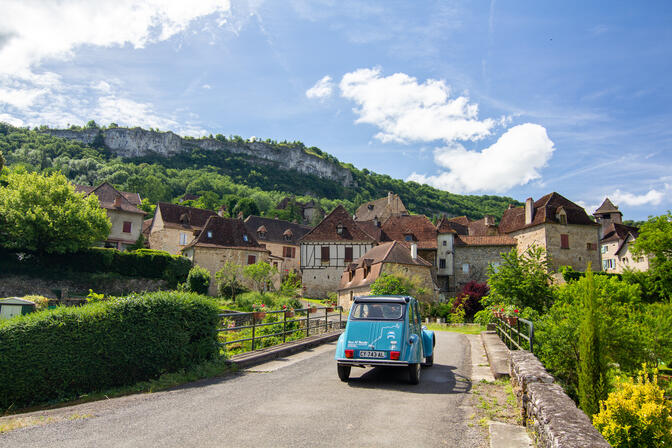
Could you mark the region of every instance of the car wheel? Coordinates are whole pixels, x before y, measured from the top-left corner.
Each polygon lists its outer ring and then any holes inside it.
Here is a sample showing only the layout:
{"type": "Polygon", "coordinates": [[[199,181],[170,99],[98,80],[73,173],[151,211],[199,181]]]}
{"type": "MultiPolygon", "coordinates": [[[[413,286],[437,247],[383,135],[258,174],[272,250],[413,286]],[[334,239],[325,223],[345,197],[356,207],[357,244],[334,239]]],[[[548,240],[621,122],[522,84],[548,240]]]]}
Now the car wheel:
{"type": "Polygon", "coordinates": [[[337,369],[338,375],[341,381],[346,382],[348,381],[350,374],[351,370],[351,366],[342,365],[338,364],[340,365],[337,365],[337,369]]]}
{"type": "Polygon", "coordinates": [[[410,384],[417,385],[420,381],[421,365],[420,363],[417,363],[413,364],[409,364],[408,368],[409,370],[409,380],[410,384]]]}
{"type": "Polygon", "coordinates": [[[427,357],[426,356],[424,365],[427,367],[431,367],[433,364],[433,355],[431,355],[427,357]]]}
{"type": "Polygon", "coordinates": [[[436,338],[434,333],[433,335],[433,347],[435,347],[436,343],[436,338]]]}

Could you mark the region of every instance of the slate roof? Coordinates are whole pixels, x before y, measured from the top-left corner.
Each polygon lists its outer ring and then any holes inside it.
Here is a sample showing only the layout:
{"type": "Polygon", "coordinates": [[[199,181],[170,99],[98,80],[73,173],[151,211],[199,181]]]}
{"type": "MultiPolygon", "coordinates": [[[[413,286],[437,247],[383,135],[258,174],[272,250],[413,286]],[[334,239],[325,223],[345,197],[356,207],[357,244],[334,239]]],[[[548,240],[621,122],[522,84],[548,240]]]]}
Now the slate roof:
{"type": "Polygon", "coordinates": [[[250,234],[254,235],[257,240],[296,245],[298,245],[301,238],[311,230],[311,227],[301,225],[284,220],[262,217],[252,215],[247,217],[244,222],[247,229],[250,234]],[[257,232],[262,226],[267,234],[262,238],[257,232]],[[287,233],[289,239],[284,238],[287,233]]]}
{"type": "Polygon", "coordinates": [[[394,193],[383,198],[372,201],[370,201],[359,206],[355,213],[356,219],[358,221],[370,221],[377,217],[382,219],[391,215],[407,214],[408,212],[400,197],[394,193]],[[389,203],[391,198],[391,205],[389,203]]]}
{"type": "Polygon", "coordinates": [[[437,229],[425,215],[404,215],[402,216],[392,216],[385,221],[382,226],[382,230],[385,234],[387,239],[397,241],[405,241],[406,235],[413,235],[413,242],[417,243],[419,249],[437,249],[437,229]]]}
{"type": "Polygon", "coordinates": [[[144,215],[146,213],[137,207],[140,203],[140,197],[138,193],[122,192],[115,188],[107,182],[103,182],[102,184],[94,188],[89,186],[75,185],[75,191],[81,193],[87,196],[94,193],[97,197],[101,208],[112,210],[118,210],[130,213],[140,214],[144,215]],[[119,200],[118,204],[115,202],[119,200]]]}
{"type": "Polygon", "coordinates": [[[479,236],[457,235],[455,238],[455,245],[458,246],[515,246],[517,243],[515,239],[507,235],[479,236]]]}
{"type": "Polygon", "coordinates": [[[607,213],[621,213],[618,209],[618,207],[613,204],[610,200],[609,198],[606,198],[598,209],[593,213],[594,215],[598,214],[607,213]]]}
{"type": "Polygon", "coordinates": [[[265,250],[258,242],[252,233],[248,231],[243,221],[239,219],[223,218],[215,215],[209,217],[206,222],[203,229],[199,234],[185,249],[194,246],[201,247],[224,248],[242,248],[252,250],[265,250]]]}
{"type": "Polygon", "coordinates": [[[161,216],[165,224],[169,226],[178,226],[185,229],[200,229],[204,227],[208,218],[212,216],[218,216],[214,211],[162,202],[157,203],[157,210],[160,210],[161,216]]]}
{"type": "Polygon", "coordinates": [[[329,241],[340,242],[349,242],[353,241],[370,242],[375,242],[374,238],[361,228],[358,225],[343,206],[339,205],[314,228],[301,238],[301,242],[325,242],[329,241]],[[340,235],[337,230],[339,224],[342,225],[342,232],[340,235]]]}
{"type": "Polygon", "coordinates": [[[616,241],[621,241],[626,239],[629,234],[632,234],[633,238],[638,238],[638,228],[629,226],[623,224],[615,223],[610,223],[604,230],[604,235],[600,242],[600,243],[604,243],[616,241]]]}
{"type": "Polygon", "coordinates": [[[591,220],[583,208],[555,192],[553,192],[542,197],[534,203],[534,216],[531,224],[525,225],[525,206],[507,209],[504,213],[500,222],[499,229],[500,233],[509,233],[526,228],[546,223],[560,223],[556,217],[556,213],[561,206],[564,210],[567,217],[567,224],[586,225],[597,226],[600,225],[591,220]]]}

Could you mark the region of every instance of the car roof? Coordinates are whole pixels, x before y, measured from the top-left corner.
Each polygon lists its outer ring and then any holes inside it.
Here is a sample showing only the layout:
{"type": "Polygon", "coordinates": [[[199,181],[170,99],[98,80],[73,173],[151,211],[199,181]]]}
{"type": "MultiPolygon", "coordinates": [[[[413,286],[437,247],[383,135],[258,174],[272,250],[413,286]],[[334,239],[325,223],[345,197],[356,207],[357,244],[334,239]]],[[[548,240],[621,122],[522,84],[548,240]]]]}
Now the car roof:
{"type": "Polygon", "coordinates": [[[390,295],[388,296],[360,296],[354,298],[354,303],[373,303],[371,302],[380,303],[407,303],[411,300],[415,300],[409,296],[396,296],[390,295]]]}

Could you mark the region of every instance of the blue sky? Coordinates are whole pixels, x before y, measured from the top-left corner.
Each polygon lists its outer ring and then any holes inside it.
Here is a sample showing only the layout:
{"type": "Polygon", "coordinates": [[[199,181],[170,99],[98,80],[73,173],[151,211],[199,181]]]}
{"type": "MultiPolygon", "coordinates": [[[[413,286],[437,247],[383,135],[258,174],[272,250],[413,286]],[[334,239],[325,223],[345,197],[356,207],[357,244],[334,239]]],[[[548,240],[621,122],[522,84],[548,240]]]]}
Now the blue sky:
{"type": "Polygon", "coordinates": [[[626,219],[644,219],[672,208],[672,119],[669,77],[672,67],[672,2],[578,2],[498,1],[452,2],[336,1],[231,1],[203,0],[195,3],[149,0],[139,6],[128,0],[92,2],[73,0],[60,2],[5,0],[0,18],[0,120],[19,125],[65,126],[89,121],[158,128],[188,135],[216,134],[300,141],[320,148],[355,166],[465,194],[503,194],[522,200],[556,191],[592,210],[608,195],[621,208],[626,219]]]}

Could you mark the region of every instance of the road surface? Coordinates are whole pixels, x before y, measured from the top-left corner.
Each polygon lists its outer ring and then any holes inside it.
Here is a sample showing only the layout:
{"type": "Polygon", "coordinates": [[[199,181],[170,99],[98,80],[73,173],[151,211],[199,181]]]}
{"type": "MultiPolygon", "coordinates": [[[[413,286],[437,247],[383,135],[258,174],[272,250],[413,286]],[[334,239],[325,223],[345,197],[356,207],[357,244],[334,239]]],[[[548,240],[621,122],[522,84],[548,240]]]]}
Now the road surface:
{"type": "Polygon", "coordinates": [[[374,369],[353,368],[350,383],[338,380],[334,358],[335,343],[330,344],[223,378],[193,383],[175,390],[149,394],[142,394],[81,405],[49,412],[65,412],[85,417],[17,430],[0,435],[0,447],[191,447],[376,447],[380,446],[431,447],[470,447],[488,446],[483,434],[472,419],[469,395],[471,362],[470,345],[465,336],[453,333],[438,332],[434,367],[422,369],[421,382],[417,387],[407,384],[406,370],[380,368],[374,369]]]}

